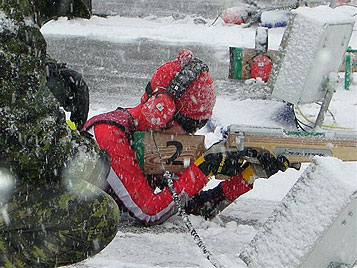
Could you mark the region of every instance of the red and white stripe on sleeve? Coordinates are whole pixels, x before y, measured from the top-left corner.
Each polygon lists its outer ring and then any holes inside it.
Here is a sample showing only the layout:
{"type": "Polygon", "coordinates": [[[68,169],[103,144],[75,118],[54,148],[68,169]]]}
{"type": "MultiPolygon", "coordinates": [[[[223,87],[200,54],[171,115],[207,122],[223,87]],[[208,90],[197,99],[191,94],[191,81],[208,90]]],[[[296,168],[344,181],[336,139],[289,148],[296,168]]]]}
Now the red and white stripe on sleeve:
{"type": "MultiPolygon", "coordinates": [[[[167,188],[158,193],[154,193],[147,181],[142,171],[136,158],[134,150],[131,148],[129,140],[123,131],[114,125],[106,124],[96,124],[94,127],[95,137],[101,149],[105,150],[109,154],[111,161],[111,170],[107,182],[123,204],[131,213],[137,219],[147,225],[159,223],[176,213],[175,205],[171,195],[167,188]]],[[[188,168],[174,183],[175,188],[177,193],[183,198],[187,195],[190,198],[201,190],[208,181],[207,177],[200,171],[196,165],[191,164],[188,168]]]]}

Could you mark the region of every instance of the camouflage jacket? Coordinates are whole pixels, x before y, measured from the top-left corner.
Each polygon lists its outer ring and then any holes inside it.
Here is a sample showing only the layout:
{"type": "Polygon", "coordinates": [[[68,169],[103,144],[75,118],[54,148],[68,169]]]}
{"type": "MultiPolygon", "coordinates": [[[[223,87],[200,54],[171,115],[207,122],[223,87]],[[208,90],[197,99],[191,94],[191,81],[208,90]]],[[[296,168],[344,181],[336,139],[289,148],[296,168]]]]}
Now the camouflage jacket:
{"type": "Polygon", "coordinates": [[[44,4],[48,0],[0,0],[0,143],[0,167],[5,165],[19,178],[18,183],[36,180],[37,182],[58,180],[65,165],[76,153],[81,152],[85,157],[85,161],[91,161],[97,157],[98,147],[93,141],[84,137],[77,132],[71,131],[65,123],[65,116],[60,108],[57,100],[46,86],[46,42],[39,29],[47,21],[52,17],[39,11],[40,3],[44,4]]]}

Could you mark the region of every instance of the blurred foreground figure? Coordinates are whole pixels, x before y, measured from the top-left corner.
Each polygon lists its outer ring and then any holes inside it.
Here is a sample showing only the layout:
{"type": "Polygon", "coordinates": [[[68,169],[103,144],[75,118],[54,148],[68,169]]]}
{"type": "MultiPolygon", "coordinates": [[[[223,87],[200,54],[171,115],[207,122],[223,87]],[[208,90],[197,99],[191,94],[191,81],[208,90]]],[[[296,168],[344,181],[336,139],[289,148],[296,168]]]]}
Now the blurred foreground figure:
{"type": "Polygon", "coordinates": [[[65,122],[65,116],[58,101],[46,85],[49,72],[45,41],[39,30],[44,23],[60,16],[90,18],[91,7],[83,1],[75,0],[1,0],[0,5],[0,222],[0,267],[55,267],[80,261],[100,251],[112,240],[116,233],[119,216],[118,206],[111,197],[102,191],[98,186],[102,187],[101,179],[107,176],[108,169],[105,165],[105,157],[95,143],[87,137],[69,129],[65,122]]]}

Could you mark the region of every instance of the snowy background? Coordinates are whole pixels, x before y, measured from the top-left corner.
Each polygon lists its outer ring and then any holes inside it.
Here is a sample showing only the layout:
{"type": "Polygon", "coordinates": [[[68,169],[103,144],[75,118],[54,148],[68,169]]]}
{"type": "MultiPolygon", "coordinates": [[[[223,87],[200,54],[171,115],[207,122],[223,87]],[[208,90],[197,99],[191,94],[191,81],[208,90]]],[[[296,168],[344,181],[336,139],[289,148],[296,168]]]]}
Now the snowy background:
{"type": "MultiPolygon", "coordinates": [[[[166,61],[174,59],[177,52],[183,48],[190,48],[198,57],[207,62],[216,85],[218,96],[212,119],[208,127],[199,132],[206,135],[206,146],[220,138],[221,129],[231,124],[247,124],[256,126],[292,128],[291,122],[284,117],[286,107],[284,103],[269,96],[266,85],[254,80],[243,82],[228,80],[229,57],[228,48],[234,46],[254,48],[255,27],[247,28],[236,25],[227,25],[219,18],[212,27],[213,18],[205,18],[192,15],[175,17],[171,16],[163,17],[151,14],[149,9],[147,16],[139,18],[118,16],[110,16],[106,18],[95,16],[88,20],[68,20],[64,18],[50,22],[41,29],[49,43],[48,50],[52,56],[68,63],[69,66],[82,72],[91,90],[90,116],[120,107],[130,107],[137,104],[146,84],[155,68],[166,61]],[[93,49],[93,56],[87,51],[93,49]],[[109,56],[107,51],[114,51],[109,56]]],[[[99,255],[67,268],[79,268],[106,267],[113,268],[212,267],[192,240],[179,216],[174,216],[162,225],[147,228],[139,225],[125,213],[121,219],[119,231],[115,239],[99,255]]],[[[241,197],[222,213],[212,221],[206,221],[199,217],[190,216],[190,219],[211,252],[225,267],[247,267],[238,257],[245,245],[250,242],[259,229],[299,177],[308,164],[304,164],[300,171],[292,170],[276,174],[268,180],[261,179],[256,182],[253,190],[241,197]]],[[[340,73],[341,78],[329,109],[334,117],[328,114],[324,124],[338,126],[357,130],[357,77],[354,73],[354,82],[348,91],[343,89],[343,73],[340,73]]],[[[269,49],[278,49],[285,28],[274,28],[269,30],[269,49]]],[[[316,104],[300,105],[305,115],[314,120],[320,107],[316,104]]],[[[349,162],[343,164],[355,184],[357,176],[357,164],[349,162]]],[[[357,7],[338,7],[348,16],[356,17],[357,7]]],[[[351,48],[357,48],[356,25],[350,42],[351,48]]],[[[218,181],[212,180],[207,187],[212,187],[218,181]]]]}

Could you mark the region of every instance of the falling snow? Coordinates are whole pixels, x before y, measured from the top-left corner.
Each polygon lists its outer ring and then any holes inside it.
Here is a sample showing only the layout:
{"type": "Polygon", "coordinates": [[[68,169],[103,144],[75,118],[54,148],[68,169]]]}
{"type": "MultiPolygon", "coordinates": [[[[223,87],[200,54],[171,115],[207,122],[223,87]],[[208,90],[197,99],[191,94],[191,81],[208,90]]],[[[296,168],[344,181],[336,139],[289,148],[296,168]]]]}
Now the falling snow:
{"type": "MultiPolygon", "coordinates": [[[[221,19],[212,27],[202,24],[195,24],[190,16],[183,19],[149,17],[143,18],[127,18],[116,16],[106,19],[94,16],[91,20],[69,20],[62,18],[47,24],[42,28],[43,35],[62,35],[79,36],[91,39],[122,43],[129,42],[143,37],[158,42],[167,42],[183,44],[195,43],[219,48],[233,46],[254,47],[255,28],[244,29],[240,26],[227,26],[221,19]]],[[[186,230],[184,224],[179,216],[174,216],[161,225],[148,228],[140,226],[128,215],[123,213],[120,228],[114,240],[99,255],[67,268],[92,268],[96,267],[119,268],[133,267],[140,268],[211,267],[186,230]]],[[[254,189],[237,200],[220,215],[210,222],[198,217],[190,216],[191,221],[213,255],[228,268],[247,267],[238,256],[257,233],[259,229],[289,191],[309,164],[303,164],[301,171],[289,170],[284,173],[279,172],[268,180],[256,180],[254,189]]],[[[274,99],[260,100],[247,98],[240,99],[218,94],[216,105],[209,125],[198,133],[206,136],[205,144],[209,146],[222,137],[221,130],[232,124],[241,124],[265,127],[284,127],[286,123],[278,120],[276,115],[286,107],[282,102],[274,99]]],[[[357,114],[356,110],[357,88],[356,81],[347,92],[343,88],[343,73],[331,103],[330,108],[335,117],[326,117],[327,124],[337,124],[351,130],[357,130],[357,114]]],[[[329,177],[336,177],[337,182],[341,182],[340,173],[357,178],[357,164],[353,162],[345,163],[333,158],[319,158],[320,168],[318,175],[323,177],[325,171],[329,171],[329,177]]],[[[6,223],[10,222],[5,204],[15,181],[9,170],[0,169],[0,215],[6,223]]],[[[283,32],[281,29],[273,29],[269,36],[273,49],[278,49],[283,32]]],[[[307,114],[316,115],[319,105],[307,104],[300,107],[307,114]]],[[[11,29],[11,21],[4,23],[4,14],[0,13],[0,32],[5,29],[11,29]]],[[[356,180],[350,179],[338,185],[341,189],[347,183],[351,189],[357,189],[356,180]]],[[[106,111],[108,105],[96,105],[97,109],[89,111],[91,115],[106,111]]],[[[353,48],[357,48],[356,25],[350,44],[353,48]]],[[[352,7],[344,10],[346,16],[357,12],[352,7]]],[[[78,163],[73,163],[73,168],[84,169],[79,158],[78,163]]],[[[217,184],[217,180],[211,180],[207,186],[209,188],[217,184]]],[[[284,253],[295,256],[285,246],[284,253]]],[[[260,81],[252,80],[248,83],[263,83],[260,81]]],[[[311,215],[317,223],[317,215],[311,215]]],[[[269,251],[263,256],[269,259],[269,251]]],[[[272,247],[280,248],[276,243],[272,247]]],[[[92,241],[98,246],[99,241],[92,241]]],[[[353,80],[357,81],[356,73],[353,80]]],[[[79,156],[84,157],[84,152],[79,156]]],[[[120,105],[126,106],[126,102],[120,105]]]]}

